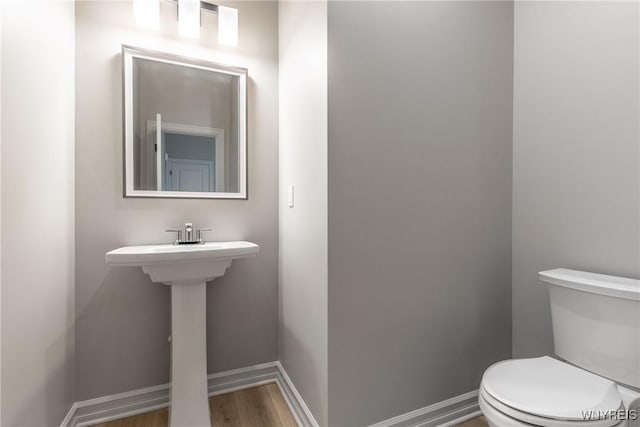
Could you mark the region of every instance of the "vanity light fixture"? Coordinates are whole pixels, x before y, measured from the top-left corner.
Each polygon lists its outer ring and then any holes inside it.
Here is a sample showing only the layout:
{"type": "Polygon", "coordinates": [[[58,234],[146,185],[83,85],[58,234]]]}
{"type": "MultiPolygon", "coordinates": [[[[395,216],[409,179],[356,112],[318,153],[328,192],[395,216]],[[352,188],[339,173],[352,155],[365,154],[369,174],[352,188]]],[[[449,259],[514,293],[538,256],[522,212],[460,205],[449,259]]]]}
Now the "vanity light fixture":
{"type": "MultiPolygon", "coordinates": [[[[178,22],[179,32],[181,35],[197,39],[200,35],[201,17],[201,11],[215,13],[218,15],[218,43],[231,46],[237,46],[238,42],[238,9],[222,6],[199,0],[166,0],[177,4],[178,10],[178,22]]],[[[138,25],[148,28],[159,28],[160,0],[133,0],[134,16],[138,25]]]]}
{"type": "Polygon", "coordinates": [[[133,0],[133,11],[136,22],[140,27],[155,29],[159,28],[159,22],[160,0],[133,0]]]}

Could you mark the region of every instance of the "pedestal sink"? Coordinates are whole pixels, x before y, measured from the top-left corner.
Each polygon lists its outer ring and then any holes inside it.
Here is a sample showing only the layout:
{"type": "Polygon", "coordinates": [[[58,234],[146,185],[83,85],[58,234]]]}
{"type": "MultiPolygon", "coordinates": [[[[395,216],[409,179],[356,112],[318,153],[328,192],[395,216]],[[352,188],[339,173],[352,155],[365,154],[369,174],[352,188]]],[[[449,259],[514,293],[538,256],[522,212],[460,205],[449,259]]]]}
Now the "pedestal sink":
{"type": "Polygon", "coordinates": [[[202,427],[211,425],[208,404],[206,339],[206,282],[223,275],[234,259],[250,257],[257,255],[259,247],[253,243],[240,241],[212,242],[194,245],[151,245],[123,247],[109,252],[105,255],[106,262],[114,266],[139,266],[155,282],[163,283],[171,286],[172,334],[170,427],[202,427]]]}

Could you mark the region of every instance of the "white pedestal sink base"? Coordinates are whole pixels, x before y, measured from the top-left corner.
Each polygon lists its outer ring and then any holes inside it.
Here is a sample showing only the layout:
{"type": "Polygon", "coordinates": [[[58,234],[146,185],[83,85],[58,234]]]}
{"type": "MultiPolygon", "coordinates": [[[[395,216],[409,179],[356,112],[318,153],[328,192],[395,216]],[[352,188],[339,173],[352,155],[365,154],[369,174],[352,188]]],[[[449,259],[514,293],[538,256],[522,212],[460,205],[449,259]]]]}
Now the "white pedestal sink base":
{"type": "Polygon", "coordinates": [[[211,426],[208,398],[207,375],[206,320],[206,281],[195,284],[172,284],[171,289],[172,323],[171,362],[171,392],[170,427],[196,427],[211,426]]]}
{"type": "Polygon", "coordinates": [[[252,257],[258,253],[259,247],[255,243],[240,241],[230,242],[210,242],[198,245],[151,245],[123,247],[109,252],[105,255],[105,260],[110,264],[116,266],[139,266],[153,281],[171,286],[172,325],[171,390],[170,427],[202,427],[211,426],[208,398],[207,375],[206,320],[206,282],[224,275],[234,259],[252,257]]]}

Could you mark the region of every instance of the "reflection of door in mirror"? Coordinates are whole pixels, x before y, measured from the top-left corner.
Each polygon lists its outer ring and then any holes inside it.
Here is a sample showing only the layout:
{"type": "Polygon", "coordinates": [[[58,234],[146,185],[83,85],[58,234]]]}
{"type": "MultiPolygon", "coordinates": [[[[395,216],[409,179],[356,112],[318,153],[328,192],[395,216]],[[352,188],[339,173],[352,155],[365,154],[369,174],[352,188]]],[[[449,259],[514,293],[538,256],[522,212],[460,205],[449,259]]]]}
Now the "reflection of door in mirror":
{"type": "Polygon", "coordinates": [[[229,187],[226,183],[227,175],[225,165],[226,154],[225,149],[226,143],[224,129],[180,124],[167,122],[161,119],[161,114],[156,114],[157,120],[147,120],[146,140],[140,158],[145,160],[141,161],[140,180],[149,189],[168,191],[223,192],[229,187]],[[196,176],[199,176],[200,184],[196,185],[196,176]],[[156,123],[160,123],[159,129],[156,123]]]}
{"type": "Polygon", "coordinates": [[[170,158],[166,157],[166,172],[164,175],[164,185],[163,190],[170,191],[212,192],[214,188],[212,170],[213,166],[212,162],[201,161],[197,160],[170,158]]]}
{"type": "MultiPolygon", "coordinates": [[[[191,135],[163,132],[163,150],[162,154],[163,162],[163,177],[162,190],[169,191],[188,191],[209,192],[216,191],[216,187],[224,189],[224,183],[216,179],[216,173],[224,165],[216,165],[216,150],[216,145],[223,148],[223,141],[218,143],[215,136],[207,136],[191,135]]],[[[223,179],[223,173],[221,173],[219,178],[223,179]]]]}
{"type": "Polygon", "coordinates": [[[191,64],[170,56],[156,60],[151,53],[139,52],[125,48],[125,110],[131,113],[125,115],[127,162],[126,195],[152,196],[166,194],[175,197],[200,197],[197,193],[207,193],[201,197],[221,197],[246,198],[246,71],[197,61],[191,64]]]}

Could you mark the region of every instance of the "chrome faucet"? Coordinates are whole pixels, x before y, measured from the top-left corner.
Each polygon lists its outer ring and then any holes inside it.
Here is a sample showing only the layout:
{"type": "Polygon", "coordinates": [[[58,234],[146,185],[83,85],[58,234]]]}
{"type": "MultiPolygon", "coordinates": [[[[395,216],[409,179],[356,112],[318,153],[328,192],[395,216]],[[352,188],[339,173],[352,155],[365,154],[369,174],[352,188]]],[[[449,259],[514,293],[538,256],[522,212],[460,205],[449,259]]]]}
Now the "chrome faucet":
{"type": "Polygon", "coordinates": [[[193,224],[191,223],[185,223],[183,228],[177,229],[170,229],[164,230],[168,232],[173,232],[177,233],[177,237],[173,244],[175,245],[188,244],[203,244],[202,232],[211,231],[211,228],[202,228],[194,229],[193,224]]]}

